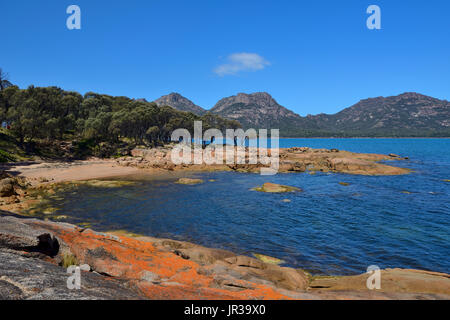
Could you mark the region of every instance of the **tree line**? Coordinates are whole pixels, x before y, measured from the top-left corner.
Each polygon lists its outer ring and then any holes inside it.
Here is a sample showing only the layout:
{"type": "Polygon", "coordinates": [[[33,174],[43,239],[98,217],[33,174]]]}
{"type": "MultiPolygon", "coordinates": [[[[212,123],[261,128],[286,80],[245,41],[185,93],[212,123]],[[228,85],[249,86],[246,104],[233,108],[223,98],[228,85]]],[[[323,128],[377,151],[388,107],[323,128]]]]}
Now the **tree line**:
{"type": "Polygon", "coordinates": [[[16,86],[9,85],[0,90],[0,121],[9,125],[10,131],[22,144],[31,142],[56,140],[61,141],[74,140],[87,141],[96,145],[105,142],[112,144],[122,142],[137,145],[155,146],[170,142],[172,131],[179,128],[185,128],[193,134],[194,121],[203,121],[203,129],[216,128],[223,131],[228,128],[240,128],[239,122],[225,119],[213,114],[206,114],[202,116],[176,110],[168,106],[157,107],[156,103],[136,100],[125,97],[115,97],[107,95],[89,92],[84,95],[76,92],[66,91],[56,87],[37,87],[31,86],[26,89],[21,89],[16,86]]]}

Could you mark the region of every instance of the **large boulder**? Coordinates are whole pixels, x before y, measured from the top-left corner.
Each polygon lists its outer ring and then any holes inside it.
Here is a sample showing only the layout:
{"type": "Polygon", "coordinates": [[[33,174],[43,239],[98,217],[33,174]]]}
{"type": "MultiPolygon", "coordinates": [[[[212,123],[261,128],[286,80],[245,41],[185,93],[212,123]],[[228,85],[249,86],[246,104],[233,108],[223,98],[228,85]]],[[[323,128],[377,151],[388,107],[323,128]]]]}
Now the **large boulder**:
{"type": "Polygon", "coordinates": [[[12,178],[7,178],[0,180],[0,197],[9,197],[16,194],[15,190],[14,186],[15,188],[16,181],[12,178]]]}
{"type": "Polygon", "coordinates": [[[223,280],[246,281],[268,285],[277,288],[294,291],[307,289],[309,282],[307,275],[303,271],[285,267],[281,267],[273,264],[268,264],[253,258],[245,256],[235,256],[216,261],[214,264],[204,267],[203,272],[213,274],[217,279],[221,279],[220,284],[224,285],[223,280]]]}
{"type": "Polygon", "coordinates": [[[36,228],[32,228],[17,218],[11,217],[5,216],[7,217],[0,217],[0,247],[3,247],[15,249],[22,249],[30,247],[34,247],[38,246],[39,242],[38,237],[48,232],[36,228]]]}

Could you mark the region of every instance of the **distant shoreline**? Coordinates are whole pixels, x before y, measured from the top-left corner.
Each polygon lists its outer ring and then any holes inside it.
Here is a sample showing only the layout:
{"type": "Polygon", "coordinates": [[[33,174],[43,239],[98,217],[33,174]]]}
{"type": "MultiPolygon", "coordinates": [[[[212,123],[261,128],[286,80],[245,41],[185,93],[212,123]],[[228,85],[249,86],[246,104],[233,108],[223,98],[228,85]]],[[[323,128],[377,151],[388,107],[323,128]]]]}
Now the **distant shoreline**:
{"type": "Polygon", "coordinates": [[[450,139],[450,137],[280,137],[280,139],[450,139]]]}

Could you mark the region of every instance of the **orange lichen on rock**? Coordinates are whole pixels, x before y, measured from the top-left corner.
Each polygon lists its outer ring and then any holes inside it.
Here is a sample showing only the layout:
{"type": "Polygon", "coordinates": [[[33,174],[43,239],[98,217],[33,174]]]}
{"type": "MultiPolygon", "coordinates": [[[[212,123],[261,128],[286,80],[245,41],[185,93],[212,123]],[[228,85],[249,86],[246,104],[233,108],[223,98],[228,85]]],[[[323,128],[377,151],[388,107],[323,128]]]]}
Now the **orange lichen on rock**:
{"type": "Polygon", "coordinates": [[[132,235],[101,233],[67,224],[31,219],[20,219],[12,217],[0,217],[0,250],[3,266],[0,262],[0,271],[9,276],[8,281],[16,282],[25,279],[26,285],[18,291],[18,298],[46,297],[51,298],[41,283],[51,283],[53,295],[63,299],[71,298],[148,299],[180,299],[187,300],[218,299],[246,300],[279,299],[450,299],[450,275],[428,271],[400,269],[381,269],[381,288],[373,291],[367,288],[368,273],[352,276],[335,276],[331,277],[309,276],[301,270],[283,267],[246,256],[238,255],[225,250],[212,249],[185,242],[132,235]],[[81,265],[88,264],[96,274],[87,272],[82,281],[83,290],[72,292],[67,291],[63,280],[67,276],[65,270],[56,266],[69,263],[65,256],[81,265]],[[34,264],[39,264],[41,273],[31,280],[27,271],[34,264]],[[39,295],[33,295],[31,289],[40,286],[39,295]],[[49,278],[49,274],[55,275],[55,279],[49,278]]]}
{"type": "Polygon", "coordinates": [[[98,273],[130,281],[137,285],[147,298],[158,299],[288,299],[288,297],[280,293],[275,289],[267,285],[242,281],[241,285],[236,284],[229,286],[220,286],[213,275],[208,275],[198,271],[202,266],[197,262],[183,258],[175,253],[157,248],[152,242],[144,241],[126,237],[94,232],[90,228],[86,230],[45,223],[45,227],[53,232],[70,250],[77,258],[80,264],[87,264],[98,273]]]}

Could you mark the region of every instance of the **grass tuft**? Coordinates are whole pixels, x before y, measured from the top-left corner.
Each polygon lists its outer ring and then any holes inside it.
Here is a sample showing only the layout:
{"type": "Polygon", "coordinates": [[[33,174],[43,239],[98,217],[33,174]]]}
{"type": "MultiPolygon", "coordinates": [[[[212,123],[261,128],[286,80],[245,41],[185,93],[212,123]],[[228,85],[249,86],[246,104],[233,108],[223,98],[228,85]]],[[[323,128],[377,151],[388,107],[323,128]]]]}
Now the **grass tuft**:
{"type": "Polygon", "coordinates": [[[67,253],[62,256],[62,261],[61,263],[64,268],[67,268],[73,265],[75,266],[78,265],[78,262],[76,257],[72,254],[67,254],[67,253]]]}

